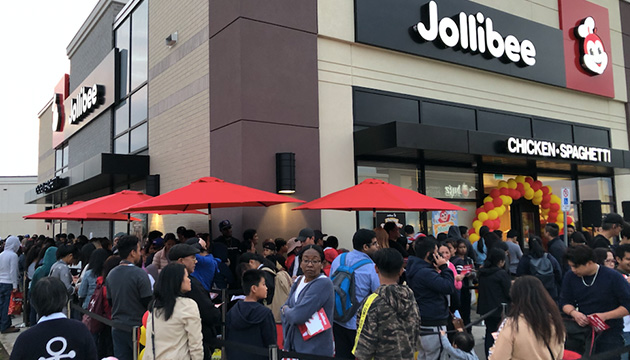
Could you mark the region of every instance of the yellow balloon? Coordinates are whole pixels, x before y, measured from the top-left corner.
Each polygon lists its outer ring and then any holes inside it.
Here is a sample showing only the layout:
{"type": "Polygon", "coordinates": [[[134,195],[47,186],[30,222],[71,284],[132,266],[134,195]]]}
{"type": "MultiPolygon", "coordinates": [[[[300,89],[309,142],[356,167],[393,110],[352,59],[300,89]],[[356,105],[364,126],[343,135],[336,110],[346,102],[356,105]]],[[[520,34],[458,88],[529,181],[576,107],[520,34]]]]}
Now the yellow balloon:
{"type": "Polygon", "coordinates": [[[563,223],[557,223],[560,231],[562,230],[564,226],[563,223]]]}
{"type": "Polygon", "coordinates": [[[528,191],[526,190],[530,189],[534,190],[530,187],[532,186],[528,183],[527,182],[523,183],[523,185],[524,191],[528,191]]]}
{"type": "Polygon", "coordinates": [[[541,213],[546,216],[550,211],[550,209],[541,209],[541,213]]]}
{"type": "Polygon", "coordinates": [[[561,199],[556,195],[551,195],[551,197],[550,202],[552,203],[561,204],[561,199]]]}
{"type": "Polygon", "coordinates": [[[489,221],[490,220],[494,220],[498,217],[498,213],[494,209],[487,212],[489,221]]]}
{"type": "Polygon", "coordinates": [[[145,349],[143,349],[139,354],[138,356],[138,360],[143,360],[145,349]]]}
{"type": "Polygon", "coordinates": [[[526,190],[524,195],[525,199],[530,200],[532,200],[534,195],[534,190],[530,188],[526,190]]]}
{"type": "Polygon", "coordinates": [[[479,220],[475,220],[472,225],[475,230],[475,232],[479,232],[478,231],[481,226],[483,226],[483,222],[479,220]]]}
{"type": "Polygon", "coordinates": [[[532,203],[537,206],[541,204],[542,200],[542,198],[535,197],[532,199],[532,203]]]}
{"type": "Polygon", "coordinates": [[[484,204],[488,202],[492,202],[493,200],[493,198],[489,196],[488,196],[483,199],[484,203],[484,204]]]}
{"type": "Polygon", "coordinates": [[[501,188],[506,188],[508,187],[508,183],[506,181],[502,180],[500,182],[499,180],[498,186],[499,190],[501,188]]]}
{"type": "Polygon", "coordinates": [[[499,216],[501,216],[505,213],[506,209],[505,206],[502,206],[498,207],[494,209],[493,210],[497,212],[499,216]]]}
{"type": "Polygon", "coordinates": [[[145,344],[146,346],[146,329],[143,325],[140,329],[140,336],[139,343],[144,346],[145,344]]]}
{"type": "Polygon", "coordinates": [[[480,212],[478,215],[478,219],[483,222],[487,220],[488,220],[488,213],[486,212],[480,212]]]}
{"type": "Polygon", "coordinates": [[[469,241],[470,239],[471,243],[473,243],[479,240],[479,238],[480,238],[478,234],[474,233],[469,235],[469,241]]]}
{"type": "Polygon", "coordinates": [[[509,179],[507,183],[508,184],[508,188],[511,189],[516,189],[517,185],[517,182],[513,179],[509,179]]]}
{"type": "Polygon", "coordinates": [[[540,190],[536,190],[534,194],[534,197],[540,197],[542,200],[543,195],[544,195],[542,191],[543,190],[538,189],[540,190]]]}
{"type": "Polygon", "coordinates": [[[559,214],[558,212],[557,218],[557,222],[559,223],[563,223],[564,219],[564,215],[561,211],[559,214]]]}
{"type": "Polygon", "coordinates": [[[524,183],[525,181],[525,176],[519,175],[520,176],[516,176],[515,181],[518,183],[524,183]]]}

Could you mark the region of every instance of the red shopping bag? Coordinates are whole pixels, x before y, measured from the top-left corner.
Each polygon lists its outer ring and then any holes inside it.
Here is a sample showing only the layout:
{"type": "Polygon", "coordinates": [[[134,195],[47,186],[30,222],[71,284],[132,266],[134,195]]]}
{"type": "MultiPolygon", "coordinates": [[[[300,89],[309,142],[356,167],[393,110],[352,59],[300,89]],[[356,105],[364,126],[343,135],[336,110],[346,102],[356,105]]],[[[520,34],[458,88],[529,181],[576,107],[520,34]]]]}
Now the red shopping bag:
{"type": "Polygon", "coordinates": [[[8,313],[10,315],[20,315],[22,311],[23,301],[23,296],[22,292],[16,290],[12,292],[10,299],[10,301],[8,313]]]}

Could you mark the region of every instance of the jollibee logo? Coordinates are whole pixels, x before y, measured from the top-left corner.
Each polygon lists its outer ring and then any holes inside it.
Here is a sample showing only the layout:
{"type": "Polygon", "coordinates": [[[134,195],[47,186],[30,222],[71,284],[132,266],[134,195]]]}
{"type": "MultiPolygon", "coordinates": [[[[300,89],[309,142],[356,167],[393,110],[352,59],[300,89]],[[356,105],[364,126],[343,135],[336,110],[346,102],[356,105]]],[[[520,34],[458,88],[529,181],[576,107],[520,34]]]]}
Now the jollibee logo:
{"type": "Polygon", "coordinates": [[[591,17],[586,17],[579,26],[575,28],[575,33],[576,37],[582,39],[581,54],[581,63],[584,69],[596,75],[601,75],[607,67],[608,61],[608,57],[601,39],[597,34],[597,29],[595,26],[595,20],[591,17]]]}

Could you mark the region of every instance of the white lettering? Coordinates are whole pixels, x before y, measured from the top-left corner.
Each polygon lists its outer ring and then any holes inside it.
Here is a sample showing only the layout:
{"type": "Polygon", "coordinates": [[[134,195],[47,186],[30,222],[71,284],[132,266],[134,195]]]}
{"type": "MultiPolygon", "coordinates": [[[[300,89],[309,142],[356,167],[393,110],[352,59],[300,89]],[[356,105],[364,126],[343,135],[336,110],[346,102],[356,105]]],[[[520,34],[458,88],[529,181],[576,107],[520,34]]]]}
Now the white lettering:
{"type": "Polygon", "coordinates": [[[506,140],[507,152],[514,154],[518,154],[566,159],[571,159],[595,162],[611,162],[611,153],[610,149],[562,143],[558,144],[553,142],[530,139],[522,139],[511,137],[506,140]]]}
{"type": "Polygon", "coordinates": [[[103,95],[101,91],[101,86],[95,84],[91,87],[82,87],[77,96],[71,100],[71,110],[68,116],[68,122],[71,124],[77,124],[97,107],[103,95]]]}

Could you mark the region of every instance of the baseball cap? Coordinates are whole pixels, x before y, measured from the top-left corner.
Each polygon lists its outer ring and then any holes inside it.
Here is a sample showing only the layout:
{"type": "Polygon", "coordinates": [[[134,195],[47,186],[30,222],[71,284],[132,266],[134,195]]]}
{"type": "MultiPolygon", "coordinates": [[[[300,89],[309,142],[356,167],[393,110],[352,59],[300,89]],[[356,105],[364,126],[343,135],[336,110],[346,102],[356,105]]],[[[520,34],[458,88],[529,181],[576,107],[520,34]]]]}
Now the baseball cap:
{"type": "Polygon", "coordinates": [[[315,238],[316,240],[321,239],[329,235],[321,232],[323,231],[318,230],[314,230],[315,238]]]}
{"type": "Polygon", "coordinates": [[[192,255],[198,254],[199,250],[193,246],[188,244],[175,244],[170,250],[168,256],[171,261],[175,261],[182,258],[192,255]]]}
{"type": "Polygon", "coordinates": [[[226,228],[231,228],[232,226],[231,222],[229,220],[225,219],[226,220],[222,220],[219,224],[219,229],[220,231],[226,228]]]}
{"type": "Polygon", "coordinates": [[[307,238],[316,236],[315,235],[314,230],[313,230],[310,228],[303,228],[302,231],[301,229],[297,238],[297,241],[304,242],[307,238]]]}
{"type": "Polygon", "coordinates": [[[276,248],[275,243],[271,242],[267,242],[263,244],[263,249],[268,249],[274,251],[276,251],[276,248]]]}
{"type": "Polygon", "coordinates": [[[162,237],[158,237],[158,238],[153,239],[152,244],[157,246],[162,247],[164,244],[164,239],[162,237]]]}
{"type": "Polygon", "coordinates": [[[609,213],[604,216],[602,223],[617,224],[621,225],[622,226],[628,226],[629,224],[624,221],[622,216],[618,214],[614,213],[609,213]]]}

